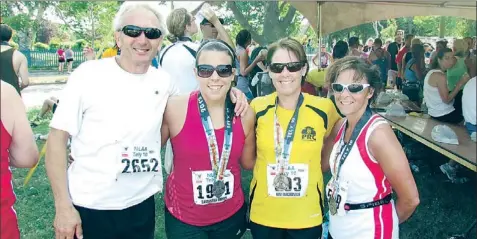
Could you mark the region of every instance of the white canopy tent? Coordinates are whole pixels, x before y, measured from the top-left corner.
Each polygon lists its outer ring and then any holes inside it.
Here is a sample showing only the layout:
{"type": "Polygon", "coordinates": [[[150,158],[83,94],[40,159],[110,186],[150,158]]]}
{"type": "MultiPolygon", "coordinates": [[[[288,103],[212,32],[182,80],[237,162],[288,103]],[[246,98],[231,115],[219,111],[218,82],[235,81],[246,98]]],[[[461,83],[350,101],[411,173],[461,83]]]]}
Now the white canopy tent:
{"type": "Polygon", "coordinates": [[[350,1],[332,0],[330,1],[290,1],[290,4],[298,10],[305,17],[320,36],[361,24],[381,20],[411,16],[424,16],[433,15],[462,17],[476,20],[476,1],[469,0],[465,1],[419,0],[415,1],[409,0],[381,1],[350,1]]]}

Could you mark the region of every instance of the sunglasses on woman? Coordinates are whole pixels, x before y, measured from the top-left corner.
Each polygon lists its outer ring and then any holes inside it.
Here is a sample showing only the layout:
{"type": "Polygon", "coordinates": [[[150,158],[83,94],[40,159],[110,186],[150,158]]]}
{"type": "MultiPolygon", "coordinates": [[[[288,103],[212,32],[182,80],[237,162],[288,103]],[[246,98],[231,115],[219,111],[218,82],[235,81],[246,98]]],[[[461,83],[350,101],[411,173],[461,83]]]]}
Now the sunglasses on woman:
{"type": "Polygon", "coordinates": [[[342,93],[345,89],[349,90],[347,91],[354,94],[362,92],[364,89],[370,86],[370,84],[364,84],[356,83],[348,84],[332,83],[332,88],[333,92],[338,93],[342,93]]]}
{"type": "Polygon", "coordinates": [[[145,36],[145,37],[152,40],[160,38],[162,34],[161,30],[157,28],[144,28],[132,25],[126,25],[120,30],[126,35],[130,37],[135,38],[140,36],[143,31],[145,36]]]}
{"type": "Polygon", "coordinates": [[[197,65],[197,72],[198,76],[203,78],[207,78],[213,75],[214,71],[217,72],[218,76],[223,77],[228,77],[232,75],[232,66],[230,65],[217,65],[216,67],[209,65],[197,65]]]}
{"type": "Polygon", "coordinates": [[[291,62],[287,63],[271,63],[269,66],[270,71],[274,73],[281,73],[285,67],[287,68],[289,72],[296,72],[301,70],[305,65],[305,63],[301,62],[291,62]]]}

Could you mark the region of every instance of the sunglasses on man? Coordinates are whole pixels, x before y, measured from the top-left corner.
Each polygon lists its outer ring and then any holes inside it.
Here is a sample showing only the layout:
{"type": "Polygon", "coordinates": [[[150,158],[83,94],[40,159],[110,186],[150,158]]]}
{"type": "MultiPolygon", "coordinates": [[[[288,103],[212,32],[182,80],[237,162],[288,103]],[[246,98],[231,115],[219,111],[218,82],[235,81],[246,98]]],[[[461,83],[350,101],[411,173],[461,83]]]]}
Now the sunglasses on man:
{"type": "Polygon", "coordinates": [[[134,38],[138,37],[144,32],[145,37],[151,40],[157,39],[161,37],[162,33],[160,29],[156,28],[144,28],[133,25],[125,25],[121,30],[125,35],[134,38]]]}

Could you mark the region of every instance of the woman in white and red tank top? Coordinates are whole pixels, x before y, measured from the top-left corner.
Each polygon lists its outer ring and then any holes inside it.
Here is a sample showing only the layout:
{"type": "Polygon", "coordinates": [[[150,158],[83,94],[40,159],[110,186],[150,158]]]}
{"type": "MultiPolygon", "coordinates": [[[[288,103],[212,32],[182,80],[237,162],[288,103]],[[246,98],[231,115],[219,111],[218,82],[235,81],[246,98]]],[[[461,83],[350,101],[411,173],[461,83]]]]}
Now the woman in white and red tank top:
{"type": "Polygon", "coordinates": [[[0,238],[11,239],[19,239],[20,235],[17,220],[16,213],[13,207],[16,199],[13,190],[11,166],[19,168],[31,168],[38,162],[38,150],[28,120],[26,116],[25,107],[17,91],[9,84],[1,80],[1,110],[0,133],[0,238]]]}
{"type": "Polygon", "coordinates": [[[369,107],[369,102],[373,97],[375,91],[381,87],[379,72],[373,69],[363,60],[356,57],[346,57],[335,62],[328,71],[328,75],[336,101],[336,105],[345,117],[335,125],[333,133],[336,137],[325,142],[328,152],[332,148],[329,160],[322,160],[324,170],[331,169],[332,177],[326,187],[327,197],[330,210],[329,230],[331,238],[338,239],[395,239],[399,238],[399,225],[410,217],[419,203],[418,192],[405,155],[402,148],[386,120],[372,112],[369,107]],[[397,203],[392,200],[393,189],[397,195],[397,203]]]}
{"type": "Polygon", "coordinates": [[[166,108],[162,130],[163,143],[170,137],[174,154],[173,163],[173,168],[166,182],[165,203],[165,226],[167,238],[172,239],[193,238],[225,238],[230,239],[241,238],[246,229],[246,216],[247,208],[245,204],[241,183],[241,168],[251,170],[255,163],[255,116],[253,110],[248,110],[243,117],[234,117],[233,106],[228,96],[235,74],[235,55],[233,50],[222,41],[212,40],[201,45],[198,50],[195,71],[199,86],[199,90],[186,95],[171,97],[166,108]]]}

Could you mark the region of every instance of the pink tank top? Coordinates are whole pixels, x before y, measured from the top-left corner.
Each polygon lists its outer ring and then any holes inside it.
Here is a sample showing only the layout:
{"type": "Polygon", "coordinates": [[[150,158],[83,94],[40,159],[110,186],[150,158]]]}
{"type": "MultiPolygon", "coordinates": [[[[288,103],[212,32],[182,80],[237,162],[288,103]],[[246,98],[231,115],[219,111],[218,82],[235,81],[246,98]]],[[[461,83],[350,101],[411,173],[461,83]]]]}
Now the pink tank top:
{"type": "Polygon", "coordinates": [[[5,211],[2,209],[10,209],[14,205],[15,201],[15,195],[13,191],[12,182],[12,174],[9,165],[9,155],[8,150],[10,146],[11,142],[11,136],[8,132],[4,127],[3,123],[0,120],[0,188],[1,186],[0,195],[0,212],[5,211]]]}
{"type": "MultiPolygon", "coordinates": [[[[199,190],[193,182],[196,178],[192,178],[193,172],[208,170],[212,170],[210,159],[207,139],[202,124],[198,107],[198,92],[196,91],[191,93],[189,100],[185,123],[182,129],[178,135],[171,139],[174,156],[174,167],[172,172],[167,179],[166,185],[165,202],[168,211],[176,218],[185,223],[196,226],[205,226],[220,222],[230,217],[234,214],[243,206],[244,200],[244,196],[241,184],[241,168],[239,162],[245,141],[245,137],[244,132],[240,118],[236,117],[232,128],[233,132],[232,146],[229,160],[226,169],[230,171],[233,175],[234,184],[232,198],[219,203],[211,203],[204,205],[195,204],[194,192],[197,196],[199,194],[193,190],[199,190]]],[[[224,140],[224,127],[215,131],[219,151],[219,155],[222,155],[222,148],[224,140]]],[[[205,189],[202,195],[210,194],[205,189]]]]}

